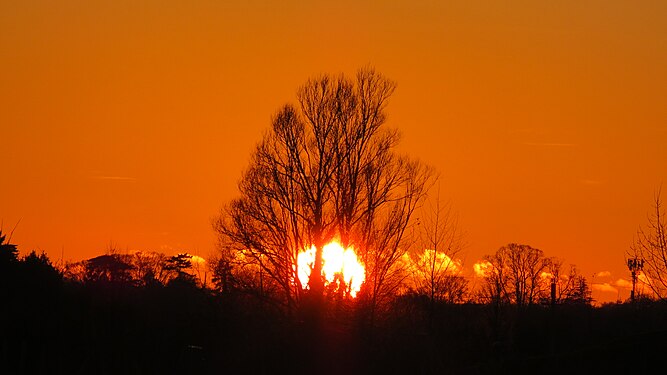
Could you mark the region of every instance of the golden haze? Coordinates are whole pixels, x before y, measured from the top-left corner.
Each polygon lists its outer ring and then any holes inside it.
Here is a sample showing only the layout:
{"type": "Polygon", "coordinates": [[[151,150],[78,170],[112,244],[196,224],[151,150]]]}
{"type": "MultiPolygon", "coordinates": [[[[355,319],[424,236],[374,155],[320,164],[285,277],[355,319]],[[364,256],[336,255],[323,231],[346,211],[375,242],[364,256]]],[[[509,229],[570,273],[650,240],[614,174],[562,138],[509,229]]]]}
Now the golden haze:
{"type": "MultiPolygon", "coordinates": [[[[442,196],[451,199],[466,233],[467,267],[508,242],[526,243],[573,263],[595,284],[594,274],[610,272],[602,284],[627,276],[623,258],[638,225],[643,224],[655,190],[667,179],[667,35],[667,3],[661,1],[631,2],[622,1],[446,2],[343,2],[185,1],[36,1],[0,2],[0,120],[2,175],[0,186],[0,215],[6,232],[21,218],[13,239],[24,253],[33,249],[46,251],[51,258],[82,259],[104,252],[111,242],[121,249],[174,252],[183,250],[205,256],[213,250],[214,238],[209,221],[223,203],[235,195],[237,181],[253,147],[279,106],[294,99],[295,89],[309,77],[322,73],[351,72],[368,63],[400,84],[388,110],[390,125],[401,129],[404,137],[401,149],[436,167],[441,173],[442,196]]],[[[616,300],[616,292],[596,292],[595,298],[616,300]]]]}

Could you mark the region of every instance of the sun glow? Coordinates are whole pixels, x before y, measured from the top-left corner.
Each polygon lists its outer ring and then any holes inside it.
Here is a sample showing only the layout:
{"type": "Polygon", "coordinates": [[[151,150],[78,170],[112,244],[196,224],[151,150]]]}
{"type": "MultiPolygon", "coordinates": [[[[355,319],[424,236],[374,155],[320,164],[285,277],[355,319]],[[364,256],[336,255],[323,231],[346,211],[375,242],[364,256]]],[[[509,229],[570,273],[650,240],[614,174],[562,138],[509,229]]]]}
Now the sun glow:
{"type": "MultiPolygon", "coordinates": [[[[365,279],[365,270],[363,266],[359,261],[353,249],[349,248],[345,249],[338,242],[331,242],[323,247],[322,257],[323,257],[322,273],[325,279],[325,286],[329,286],[341,282],[338,288],[342,286],[350,296],[355,297],[359,291],[365,279]]],[[[299,254],[297,258],[298,272],[297,276],[302,285],[307,286],[315,259],[316,249],[314,245],[311,248],[299,254]]]]}
{"type": "Polygon", "coordinates": [[[490,262],[486,261],[479,261],[473,265],[474,273],[475,271],[475,276],[480,277],[486,277],[490,276],[493,270],[493,266],[490,262]]]}

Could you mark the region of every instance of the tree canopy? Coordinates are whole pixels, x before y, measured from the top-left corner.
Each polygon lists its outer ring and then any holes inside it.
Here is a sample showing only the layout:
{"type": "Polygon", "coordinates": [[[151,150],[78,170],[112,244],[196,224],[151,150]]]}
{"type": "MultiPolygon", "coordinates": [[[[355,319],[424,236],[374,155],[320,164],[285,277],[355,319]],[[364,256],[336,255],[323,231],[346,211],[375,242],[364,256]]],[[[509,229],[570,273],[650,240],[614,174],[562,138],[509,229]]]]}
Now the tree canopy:
{"type": "Polygon", "coordinates": [[[360,69],[354,77],[324,75],[307,81],[297,92],[297,104],[284,105],[274,117],[271,126],[252,153],[251,160],[238,185],[240,196],[226,205],[215,222],[215,227],[220,236],[224,259],[232,262],[242,258],[251,263],[282,291],[283,300],[288,306],[296,303],[305,287],[316,294],[323,294],[322,263],[322,248],[332,240],[337,240],[345,247],[354,247],[366,268],[367,276],[363,291],[374,301],[391,287],[393,266],[405,251],[404,239],[417,205],[425,194],[433,176],[432,170],[413,159],[395,152],[400,137],[398,131],[385,126],[386,117],[385,108],[397,85],[372,69],[360,69]],[[298,271],[297,256],[312,245],[316,250],[309,285],[302,285],[295,275],[298,271]]]}

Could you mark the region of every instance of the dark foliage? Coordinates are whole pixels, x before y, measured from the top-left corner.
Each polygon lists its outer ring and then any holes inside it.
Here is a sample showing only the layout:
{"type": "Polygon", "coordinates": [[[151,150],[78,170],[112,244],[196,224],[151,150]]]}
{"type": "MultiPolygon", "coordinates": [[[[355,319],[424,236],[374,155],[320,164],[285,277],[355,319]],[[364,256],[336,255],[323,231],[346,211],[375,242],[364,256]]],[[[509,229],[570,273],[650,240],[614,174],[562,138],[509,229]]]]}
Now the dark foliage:
{"type": "MultiPolygon", "coordinates": [[[[0,287],[3,296],[0,338],[0,373],[154,374],[159,373],[313,373],[389,373],[500,374],[531,373],[614,373],[661,369],[660,352],[667,337],[667,304],[660,302],[606,305],[597,309],[586,304],[533,305],[529,306],[435,303],[425,296],[410,294],[396,299],[381,318],[368,320],[364,305],[349,299],[330,300],[320,319],[309,319],[310,309],[307,303],[293,315],[286,316],[283,310],[250,293],[229,293],[205,289],[190,277],[174,277],[166,283],[109,282],[89,279],[78,281],[63,278],[45,255],[33,253],[21,259],[16,256],[2,266],[7,271],[0,287]]],[[[110,258],[95,259],[105,264],[110,258]]]]}

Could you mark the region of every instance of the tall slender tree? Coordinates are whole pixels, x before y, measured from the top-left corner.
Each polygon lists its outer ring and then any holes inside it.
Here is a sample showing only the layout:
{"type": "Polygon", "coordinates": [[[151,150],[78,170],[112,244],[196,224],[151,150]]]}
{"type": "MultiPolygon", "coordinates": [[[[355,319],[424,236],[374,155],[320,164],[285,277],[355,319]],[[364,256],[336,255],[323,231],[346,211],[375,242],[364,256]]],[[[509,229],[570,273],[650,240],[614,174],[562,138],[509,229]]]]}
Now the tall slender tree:
{"type": "Polygon", "coordinates": [[[462,265],[459,259],[464,246],[462,233],[458,223],[458,218],[452,211],[451,204],[443,204],[440,199],[439,189],[436,198],[432,200],[428,198],[420,222],[420,237],[417,243],[419,249],[411,254],[412,287],[416,293],[428,296],[432,311],[436,302],[461,302],[466,292],[467,283],[462,274],[462,265]]]}
{"type": "Polygon", "coordinates": [[[433,174],[431,169],[393,151],[399,140],[399,132],[385,128],[385,108],[397,85],[372,69],[360,69],[354,78],[325,75],[308,81],[297,92],[297,105],[286,104],[275,116],[271,127],[252,153],[250,164],[239,182],[240,197],[226,205],[214,223],[226,256],[221,258],[236,259],[238,253],[253,260],[263,274],[281,287],[285,304],[294,306],[305,287],[315,295],[324,294],[324,281],[322,277],[323,247],[334,239],[357,250],[367,270],[366,293],[375,301],[383,292],[392,273],[392,268],[405,250],[403,242],[415,209],[425,194],[433,174]],[[296,276],[298,253],[312,246],[316,249],[308,285],[302,285],[296,276]]]}

